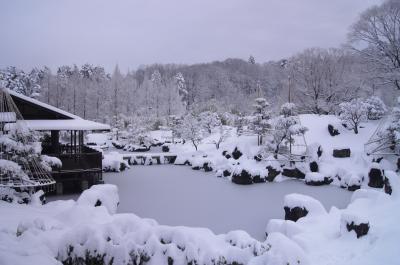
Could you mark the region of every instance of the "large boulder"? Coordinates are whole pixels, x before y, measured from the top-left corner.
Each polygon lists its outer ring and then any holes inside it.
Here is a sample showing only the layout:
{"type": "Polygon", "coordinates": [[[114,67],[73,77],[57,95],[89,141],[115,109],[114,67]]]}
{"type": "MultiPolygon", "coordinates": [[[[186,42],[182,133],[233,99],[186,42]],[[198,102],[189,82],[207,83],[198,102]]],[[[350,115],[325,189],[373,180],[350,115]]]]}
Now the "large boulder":
{"type": "Polygon", "coordinates": [[[262,159],[261,155],[256,155],[255,157],[254,155],[254,160],[258,162],[260,162],[262,159]]]}
{"type": "Polygon", "coordinates": [[[398,158],[397,161],[396,166],[397,164],[397,172],[399,172],[400,170],[400,158],[398,158]]]}
{"type": "Polygon", "coordinates": [[[308,185],[315,186],[328,185],[334,180],[330,179],[332,178],[326,177],[320,173],[316,172],[310,172],[306,174],[305,179],[305,183],[308,185]]]}
{"type": "Polygon", "coordinates": [[[239,172],[234,172],[232,176],[232,182],[236,184],[244,185],[248,185],[253,183],[252,176],[247,170],[243,169],[239,172]]]}
{"type": "Polygon", "coordinates": [[[319,172],[319,166],[317,162],[315,161],[311,161],[309,165],[311,173],[312,172],[319,172]]]}
{"type": "Polygon", "coordinates": [[[309,196],[304,195],[300,194],[290,194],[285,196],[284,200],[285,220],[290,220],[295,222],[299,219],[305,216],[310,215],[315,215],[326,214],[326,210],[319,201],[309,196]]]}
{"type": "Polygon", "coordinates": [[[266,182],[266,178],[264,177],[259,176],[261,175],[254,175],[252,179],[253,183],[262,183],[266,182]]]}
{"type": "Polygon", "coordinates": [[[383,188],[384,186],[384,173],[379,164],[375,163],[373,163],[370,168],[368,176],[369,176],[369,179],[368,186],[375,188],[383,188]]]}
{"type": "Polygon", "coordinates": [[[284,168],[282,174],[283,175],[287,177],[299,179],[303,179],[305,178],[305,174],[297,168],[284,168]]]}
{"type": "Polygon", "coordinates": [[[388,178],[386,177],[385,176],[384,185],[384,192],[387,194],[391,195],[393,190],[392,189],[392,185],[391,187],[390,182],[388,178]]]}
{"type": "Polygon", "coordinates": [[[267,181],[272,182],[274,181],[275,177],[279,175],[282,172],[276,169],[271,166],[267,166],[266,169],[268,170],[267,181]]]}
{"type": "Polygon", "coordinates": [[[340,158],[346,158],[351,156],[351,152],[350,148],[345,148],[343,149],[334,149],[333,152],[333,157],[340,158]]]}
{"type": "Polygon", "coordinates": [[[167,145],[163,145],[162,148],[162,152],[169,152],[170,150],[169,146],[167,145]]]}
{"type": "Polygon", "coordinates": [[[117,149],[122,149],[126,146],[125,145],[117,141],[112,141],[112,145],[117,149]]]}
{"type": "Polygon", "coordinates": [[[229,177],[231,174],[232,173],[228,170],[224,170],[223,172],[223,176],[225,177],[229,177]]]}
{"type": "Polygon", "coordinates": [[[285,220],[290,220],[294,222],[303,217],[307,216],[308,212],[308,211],[306,208],[302,207],[297,207],[290,208],[286,206],[284,207],[285,213],[285,220]]]}
{"type": "Polygon", "coordinates": [[[331,136],[336,136],[340,134],[340,133],[333,125],[329,124],[328,127],[328,131],[331,136]]]}
{"type": "Polygon", "coordinates": [[[368,220],[366,220],[366,218],[359,215],[352,214],[348,213],[342,213],[341,218],[341,229],[342,233],[354,231],[357,237],[358,238],[363,237],[361,236],[367,235],[370,227],[368,220]]]}
{"type": "Polygon", "coordinates": [[[203,168],[205,172],[209,172],[213,170],[212,165],[211,167],[211,163],[207,162],[206,161],[203,165],[203,168]]]}
{"type": "Polygon", "coordinates": [[[237,160],[243,155],[241,151],[236,147],[235,147],[234,151],[232,153],[232,157],[236,160],[237,160]]]}

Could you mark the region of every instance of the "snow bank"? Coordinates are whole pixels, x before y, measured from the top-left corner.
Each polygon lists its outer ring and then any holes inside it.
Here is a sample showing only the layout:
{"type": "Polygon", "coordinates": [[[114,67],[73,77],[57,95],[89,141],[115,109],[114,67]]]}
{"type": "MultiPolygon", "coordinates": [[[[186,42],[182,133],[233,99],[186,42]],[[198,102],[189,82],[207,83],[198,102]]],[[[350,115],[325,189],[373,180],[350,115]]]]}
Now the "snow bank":
{"type": "MultiPolygon", "coordinates": [[[[390,196],[382,192],[361,189],[355,192],[351,203],[344,211],[334,207],[328,212],[315,200],[307,196],[296,194],[286,195],[284,205],[290,207],[302,206],[310,210],[310,214],[295,223],[290,221],[278,220],[271,220],[266,229],[268,236],[265,242],[260,242],[252,238],[244,231],[233,231],[226,234],[216,235],[207,229],[201,228],[177,227],[163,226],[152,220],[142,219],[133,214],[114,214],[118,200],[117,189],[111,185],[97,185],[84,192],[77,202],[71,201],[55,201],[42,206],[11,204],[0,201],[0,264],[56,264],[60,262],[71,264],[99,263],[128,264],[274,264],[282,265],[293,264],[326,264],[327,261],[342,265],[377,264],[394,265],[398,263],[398,239],[400,235],[400,229],[398,225],[400,201],[399,196],[390,196]],[[364,222],[368,222],[368,232],[357,239],[351,230],[362,231],[364,222]],[[94,207],[99,199],[103,204],[99,207],[94,207]],[[353,224],[347,228],[348,223],[353,224]]],[[[388,172],[391,178],[398,177],[395,172],[388,172]]],[[[399,186],[394,182],[394,190],[399,186]]]]}

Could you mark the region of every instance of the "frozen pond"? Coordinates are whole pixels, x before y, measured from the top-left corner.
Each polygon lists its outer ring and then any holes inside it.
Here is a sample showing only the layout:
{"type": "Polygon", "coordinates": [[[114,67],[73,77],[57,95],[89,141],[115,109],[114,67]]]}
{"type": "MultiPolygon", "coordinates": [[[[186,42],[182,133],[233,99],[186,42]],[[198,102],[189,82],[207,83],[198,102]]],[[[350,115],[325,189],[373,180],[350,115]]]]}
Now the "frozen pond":
{"type": "Polygon", "coordinates": [[[284,218],[283,201],[284,194],[295,193],[300,193],[312,196],[321,201],[328,211],[332,205],[342,209],[348,205],[352,193],[333,186],[312,187],[296,180],[279,183],[256,184],[248,186],[236,185],[225,179],[215,177],[213,173],[206,173],[202,171],[194,171],[190,167],[182,166],[162,165],[158,166],[134,166],[130,169],[121,173],[107,173],[103,175],[106,183],[117,184],[120,198],[119,212],[123,213],[130,212],[142,217],[155,219],[159,224],[206,227],[218,234],[240,229],[244,230],[254,237],[260,240],[264,239],[264,230],[269,219],[278,218],[284,218]]]}

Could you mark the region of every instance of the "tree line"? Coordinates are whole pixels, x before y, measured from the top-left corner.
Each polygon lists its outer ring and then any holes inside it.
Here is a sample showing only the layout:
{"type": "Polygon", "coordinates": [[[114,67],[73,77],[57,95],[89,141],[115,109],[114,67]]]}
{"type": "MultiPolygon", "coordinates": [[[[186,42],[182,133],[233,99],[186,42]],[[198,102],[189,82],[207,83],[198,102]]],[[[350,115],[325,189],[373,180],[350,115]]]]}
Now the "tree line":
{"type": "Polygon", "coordinates": [[[158,64],[143,67],[123,74],[117,65],[112,73],[107,73],[104,67],[87,64],[82,65],[60,66],[54,71],[46,67],[25,72],[15,67],[8,67],[0,71],[0,79],[5,87],[35,98],[85,118],[114,125],[134,120],[153,125],[167,125],[170,116],[181,116],[189,112],[213,111],[221,114],[228,113],[240,116],[252,113],[254,99],[262,97],[273,103],[270,108],[277,113],[281,105],[288,101],[296,104],[299,112],[323,114],[337,112],[342,102],[349,102],[355,98],[376,95],[381,97],[389,104],[400,88],[400,41],[398,37],[400,30],[400,2],[392,0],[366,10],[350,29],[348,42],[343,47],[330,49],[314,48],[307,49],[289,58],[259,64],[254,57],[250,56],[249,60],[229,59],[224,61],[190,65],[158,64]]]}

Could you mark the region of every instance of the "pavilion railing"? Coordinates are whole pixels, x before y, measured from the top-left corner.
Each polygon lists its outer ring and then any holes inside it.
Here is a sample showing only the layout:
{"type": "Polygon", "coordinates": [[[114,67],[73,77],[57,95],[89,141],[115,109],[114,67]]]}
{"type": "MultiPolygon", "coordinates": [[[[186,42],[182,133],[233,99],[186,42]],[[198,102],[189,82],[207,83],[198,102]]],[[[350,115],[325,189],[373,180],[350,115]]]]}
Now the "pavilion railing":
{"type": "Polygon", "coordinates": [[[60,145],[59,152],[54,153],[46,152],[47,151],[51,151],[43,149],[42,153],[47,155],[56,157],[60,159],[62,163],[62,169],[55,169],[52,171],[63,171],[96,170],[101,170],[102,166],[102,153],[86,146],[79,146],[79,148],[75,148],[74,146],[60,145]]]}

